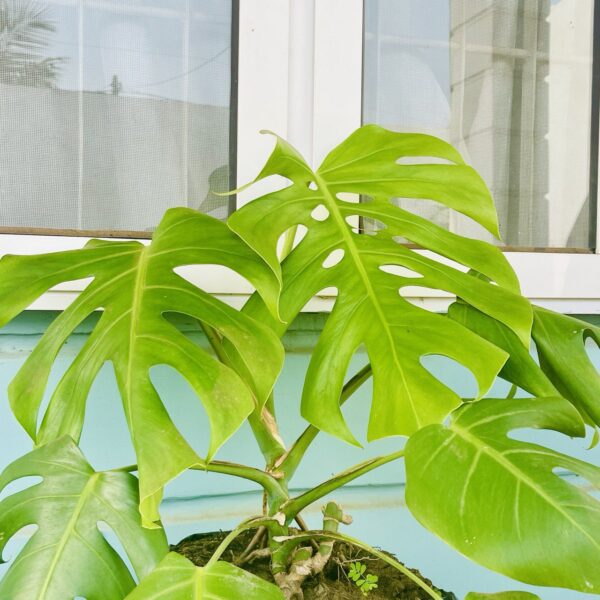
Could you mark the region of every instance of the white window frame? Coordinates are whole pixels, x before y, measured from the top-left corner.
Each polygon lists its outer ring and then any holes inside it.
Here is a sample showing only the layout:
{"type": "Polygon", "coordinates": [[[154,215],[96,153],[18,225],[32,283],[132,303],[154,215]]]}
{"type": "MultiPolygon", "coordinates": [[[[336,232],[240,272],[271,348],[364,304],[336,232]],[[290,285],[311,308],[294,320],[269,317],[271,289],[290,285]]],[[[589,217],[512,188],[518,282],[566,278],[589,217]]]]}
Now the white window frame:
{"type": "MultiPolygon", "coordinates": [[[[239,25],[237,174],[238,184],[249,182],[261,168],[273,146],[272,137],[258,134],[261,129],[271,130],[287,138],[315,165],[321,161],[327,151],[362,124],[363,0],[240,0],[239,25]]],[[[565,313],[580,314],[600,314],[600,221],[595,254],[527,252],[505,252],[520,279],[523,294],[536,303],[565,313]]],[[[31,254],[81,248],[90,238],[80,237],[1,234],[0,239],[0,254],[31,254]]],[[[234,306],[241,306],[252,290],[226,269],[214,269],[208,278],[205,274],[196,283],[234,306]]],[[[29,309],[63,310],[85,286],[84,282],[67,282],[45,293],[29,309]]],[[[434,290],[420,291],[413,301],[431,310],[444,310],[452,299],[450,295],[434,290]]],[[[334,296],[320,295],[303,309],[309,312],[331,309],[334,296]]],[[[239,207],[256,195],[272,189],[275,184],[271,182],[239,194],[237,200],[239,207]]]]}

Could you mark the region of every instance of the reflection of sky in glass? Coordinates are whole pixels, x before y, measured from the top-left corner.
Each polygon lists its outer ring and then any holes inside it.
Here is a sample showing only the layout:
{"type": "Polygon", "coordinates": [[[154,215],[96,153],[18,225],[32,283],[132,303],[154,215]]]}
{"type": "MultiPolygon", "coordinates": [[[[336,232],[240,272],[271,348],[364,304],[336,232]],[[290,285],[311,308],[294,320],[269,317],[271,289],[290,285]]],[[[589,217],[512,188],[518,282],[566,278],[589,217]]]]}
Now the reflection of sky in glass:
{"type": "Polygon", "coordinates": [[[150,1],[130,0],[48,0],[46,16],[57,27],[47,51],[47,56],[66,58],[61,67],[58,87],[62,89],[110,93],[113,76],[117,76],[121,95],[187,100],[193,103],[229,106],[229,94],[231,2],[227,0],[158,0],[150,1]]]}

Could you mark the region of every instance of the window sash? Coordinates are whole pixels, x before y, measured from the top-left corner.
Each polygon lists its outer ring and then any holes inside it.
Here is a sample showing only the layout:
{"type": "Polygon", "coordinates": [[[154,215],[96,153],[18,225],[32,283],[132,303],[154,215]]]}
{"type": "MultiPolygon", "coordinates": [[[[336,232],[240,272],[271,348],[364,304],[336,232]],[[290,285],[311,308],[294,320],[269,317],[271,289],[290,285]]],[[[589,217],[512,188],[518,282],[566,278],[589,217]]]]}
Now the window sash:
{"type": "MultiPolygon", "coordinates": [[[[287,137],[297,127],[310,127],[312,140],[309,150],[313,164],[318,164],[328,150],[360,125],[362,117],[363,0],[245,0],[240,2],[239,31],[237,154],[237,185],[248,182],[255,176],[271,151],[273,143],[269,136],[258,136],[259,129],[269,129],[287,137]],[[302,116],[290,114],[289,88],[291,79],[310,76],[310,66],[294,63],[290,56],[290,41],[308,32],[290,30],[295,27],[308,27],[317,24],[309,35],[314,35],[314,55],[312,76],[313,112],[302,116]],[[309,11],[314,1],[314,19],[297,21],[298,4],[309,11]],[[290,122],[293,118],[305,120],[299,124],[290,122]]],[[[505,252],[522,282],[523,293],[537,303],[567,313],[600,314],[600,228],[596,227],[595,253],[579,254],[566,251],[552,252],[505,252]]],[[[0,253],[30,254],[80,248],[89,238],[81,237],[2,234],[0,238],[0,253]]],[[[199,272],[197,284],[233,305],[241,306],[251,291],[250,286],[242,283],[227,270],[215,268],[208,277],[199,272]]],[[[50,291],[32,305],[31,309],[61,310],[65,308],[83,287],[83,282],[68,282],[50,291]]],[[[431,310],[443,310],[452,299],[436,290],[421,291],[412,300],[431,310]]],[[[319,295],[304,308],[307,312],[330,310],[335,300],[332,295],[319,295]]],[[[257,195],[277,188],[277,182],[264,182],[256,189],[238,194],[238,207],[257,195]]],[[[600,35],[596,35],[594,42],[594,59],[600,55],[600,35]]],[[[599,78],[600,60],[594,60],[594,76],[599,78]]],[[[593,89],[600,89],[600,79],[595,79],[593,89]]],[[[598,140],[598,119],[595,120],[595,135],[598,140]]],[[[598,4],[596,0],[595,22],[598,22],[598,4]]],[[[597,174],[598,154],[593,157],[597,174]]]]}

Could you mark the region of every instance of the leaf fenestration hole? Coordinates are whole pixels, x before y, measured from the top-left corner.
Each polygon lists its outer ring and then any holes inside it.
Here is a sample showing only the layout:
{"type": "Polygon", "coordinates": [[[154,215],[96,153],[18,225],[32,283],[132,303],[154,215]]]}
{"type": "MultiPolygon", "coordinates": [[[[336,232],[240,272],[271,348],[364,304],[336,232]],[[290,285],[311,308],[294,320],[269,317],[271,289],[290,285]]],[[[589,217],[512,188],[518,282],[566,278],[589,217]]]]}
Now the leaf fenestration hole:
{"type": "Polygon", "coordinates": [[[365,220],[365,229],[368,233],[372,234],[376,234],[381,232],[387,229],[387,225],[383,222],[377,219],[369,218],[365,220]]]}
{"type": "Polygon", "coordinates": [[[415,279],[419,278],[423,278],[423,275],[417,272],[402,266],[398,265],[390,264],[380,265],[379,268],[382,271],[394,275],[406,278],[411,278],[415,279]]]}
{"type": "Polygon", "coordinates": [[[96,524],[101,536],[105,539],[106,543],[113,548],[113,549],[126,564],[129,569],[130,573],[136,582],[139,583],[139,579],[136,575],[128,558],[128,556],[124,546],[120,539],[111,526],[105,521],[99,520],[96,524]]]}
{"type": "Polygon", "coordinates": [[[407,285],[399,288],[399,294],[403,297],[408,299],[411,298],[421,298],[431,296],[431,289],[423,286],[417,286],[407,285]]]}
{"type": "Polygon", "coordinates": [[[594,337],[590,335],[584,335],[584,343],[586,352],[591,361],[592,360],[597,366],[600,362],[600,345],[594,337]]]}
{"type": "MultiPolygon", "coordinates": [[[[48,293],[53,292],[72,292],[76,291],[76,293],[72,293],[72,298],[67,299],[67,305],[64,309],[68,308],[85,290],[93,281],[95,277],[87,277],[75,280],[64,281],[48,289],[48,293]]],[[[96,307],[100,310],[104,310],[104,307],[96,307]]]]}
{"type": "MultiPolygon", "coordinates": [[[[553,451],[565,453],[571,452],[575,444],[583,450],[587,445],[585,438],[568,438],[562,433],[548,429],[535,429],[524,424],[514,428],[507,432],[506,437],[511,440],[531,444],[535,444],[553,451]]],[[[564,474],[565,468],[558,466],[559,470],[564,474]]]]}
{"type": "Polygon", "coordinates": [[[254,198],[276,191],[280,191],[289,187],[295,183],[291,180],[281,175],[273,174],[253,183],[250,190],[247,192],[254,198]]]}
{"type": "Polygon", "coordinates": [[[557,466],[552,469],[553,474],[585,492],[594,492],[598,487],[595,485],[583,475],[579,474],[564,467],[557,466]]]}
{"type": "Polygon", "coordinates": [[[190,283],[210,293],[234,293],[242,291],[251,293],[252,287],[245,278],[232,269],[223,265],[209,264],[202,265],[184,265],[173,268],[175,273],[190,283]]]}
{"type": "Polygon", "coordinates": [[[39,528],[38,524],[31,524],[23,527],[14,533],[3,548],[1,557],[5,562],[15,558],[30,538],[36,533],[39,528]]]}
{"type": "Polygon", "coordinates": [[[343,258],[345,254],[345,250],[339,248],[332,251],[323,262],[322,265],[323,268],[331,268],[335,266],[340,263],[343,258]]]}
{"type": "Polygon", "coordinates": [[[306,235],[308,231],[307,227],[306,226],[302,224],[298,224],[295,239],[295,245],[297,245],[303,240],[306,235]]]}
{"type": "MultiPolygon", "coordinates": [[[[304,225],[298,224],[296,227],[296,234],[294,237],[294,242],[292,245],[292,249],[296,247],[304,238],[308,230],[304,225]]],[[[277,241],[277,255],[281,260],[281,254],[283,250],[287,237],[288,232],[291,229],[286,229],[279,237],[277,241]]]]}
{"type": "Polygon", "coordinates": [[[396,164],[403,165],[412,165],[447,164],[451,165],[455,164],[454,162],[443,158],[430,156],[403,156],[395,160],[396,164]]]}
{"type": "Polygon", "coordinates": [[[420,363],[432,376],[463,398],[477,398],[479,387],[474,375],[470,370],[459,362],[449,357],[439,354],[430,354],[419,357],[420,363]]]}
{"type": "Polygon", "coordinates": [[[206,456],[207,450],[206,442],[210,437],[210,424],[204,404],[198,400],[198,395],[192,385],[183,374],[173,367],[163,364],[154,366],[150,370],[150,379],[160,398],[169,417],[177,429],[190,444],[199,456],[206,456]],[[193,434],[195,430],[199,434],[193,434]]]}
{"type": "Polygon", "coordinates": [[[345,220],[348,225],[355,234],[359,234],[360,232],[360,226],[359,228],[360,221],[360,217],[357,215],[350,215],[345,217],[345,220]]]}
{"type": "Polygon", "coordinates": [[[315,294],[315,296],[332,296],[334,297],[338,295],[338,291],[336,287],[331,286],[329,287],[324,288],[315,294]]]}
{"type": "Polygon", "coordinates": [[[318,189],[318,188],[317,184],[313,181],[310,181],[308,185],[308,187],[309,189],[314,191],[318,189]]]}
{"type": "Polygon", "coordinates": [[[400,296],[412,304],[428,312],[437,313],[445,309],[448,301],[455,297],[443,291],[436,290],[435,297],[431,297],[431,289],[424,286],[401,285],[398,290],[400,296]]]}
{"type": "Polygon", "coordinates": [[[329,216],[329,212],[327,208],[322,204],[320,204],[316,207],[315,207],[311,213],[311,216],[314,220],[322,222],[326,220],[329,216]]]}
{"type": "Polygon", "coordinates": [[[21,491],[32,487],[40,483],[44,478],[40,476],[25,476],[14,480],[9,483],[0,493],[0,499],[4,499],[21,491]]]}
{"type": "MultiPolygon", "coordinates": [[[[299,223],[296,227],[296,232],[293,247],[297,247],[306,235],[308,230],[307,227],[299,223]]],[[[280,256],[288,230],[285,230],[280,236],[277,243],[277,252],[278,256],[280,256]]]]}
{"type": "Polygon", "coordinates": [[[300,311],[316,312],[322,310],[324,302],[328,305],[335,300],[338,294],[337,288],[333,286],[329,286],[320,290],[304,304],[300,311]]]}

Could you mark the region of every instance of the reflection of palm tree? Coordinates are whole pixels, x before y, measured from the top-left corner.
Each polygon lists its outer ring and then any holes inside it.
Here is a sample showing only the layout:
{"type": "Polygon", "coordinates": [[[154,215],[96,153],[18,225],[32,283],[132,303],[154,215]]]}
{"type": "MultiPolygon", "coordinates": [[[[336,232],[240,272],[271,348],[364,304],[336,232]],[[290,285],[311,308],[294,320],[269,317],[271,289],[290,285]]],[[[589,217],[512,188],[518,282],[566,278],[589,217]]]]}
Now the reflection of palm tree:
{"type": "Polygon", "coordinates": [[[0,83],[27,85],[41,87],[55,87],[58,74],[59,66],[63,59],[59,58],[44,57],[43,52],[48,45],[50,35],[55,32],[55,25],[46,19],[47,8],[33,1],[23,0],[0,0],[0,83]]]}

